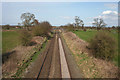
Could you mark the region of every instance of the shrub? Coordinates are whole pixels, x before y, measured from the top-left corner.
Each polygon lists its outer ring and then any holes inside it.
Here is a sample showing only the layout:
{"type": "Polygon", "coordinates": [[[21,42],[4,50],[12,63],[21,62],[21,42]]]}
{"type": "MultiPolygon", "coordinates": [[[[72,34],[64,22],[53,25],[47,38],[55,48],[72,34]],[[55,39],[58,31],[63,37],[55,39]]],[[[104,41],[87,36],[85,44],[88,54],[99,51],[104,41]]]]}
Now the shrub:
{"type": "Polygon", "coordinates": [[[88,30],[85,28],[82,30],[86,32],[88,30]]]}
{"type": "Polygon", "coordinates": [[[32,32],[34,36],[47,36],[49,32],[50,32],[52,27],[51,26],[49,23],[50,22],[44,21],[46,22],[42,22],[34,27],[33,26],[32,32]]]}
{"type": "Polygon", "coordinates": [[[26,30],[22,30],[20,33],[20,39],[21,43],[23,46],[27,46],[30,45],[31,41],[32,38],[31,33],[26,30]]]}
{"type": "Polygon", "coordinates": [[[10,25],[4,25],[2,28],[6,30],[9,30],[10,29],[10,25]]]}
{"type": "Polygon", "coordinates": [[[102,31],[100,32],[98,32],[93,39],[91,39],[89,46],[92,50],[93,52],[93,54],[95,57],[107,60],[111,60],[113,58],[116,51],[116,42],[114,38],[110,36],[110,34],[109,33],[104,31],[105,32],[102,31]]]}
{"type": "Polygon", "coordinates": [[[43,32],[42,27],[36,26],[32,29],[32,32],[35,37],[36,36],[41,36],[42,35],[44,31],[43,32]]]}
{"type": "Polygon", "coordinates": [[[68,25],[64,26],[67,31],[73,31],[74,29],[74,25],[72,24],[66,24],[68,25]]]}
{"type": "Polygon", "coordinates": [[[69,31],[73,31],[75,29],[71,26],[70,26],[66,29],[69,31]]]}

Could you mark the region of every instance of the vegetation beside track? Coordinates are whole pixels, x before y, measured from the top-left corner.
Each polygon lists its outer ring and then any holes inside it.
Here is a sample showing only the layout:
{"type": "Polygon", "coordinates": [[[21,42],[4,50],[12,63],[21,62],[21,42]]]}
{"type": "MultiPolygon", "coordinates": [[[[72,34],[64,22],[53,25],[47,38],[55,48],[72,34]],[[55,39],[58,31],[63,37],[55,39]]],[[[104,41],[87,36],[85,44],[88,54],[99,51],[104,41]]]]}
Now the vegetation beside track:
{"type": "Polygon", "coordinates": [[[34,48],[33,49],[34,51],[33,56],[32,54],[26,62],[23,61],[23,65],[19,66],[17,71],[12,77],[16,78],[20,78],[21,75],[30,64],[31,62],[35,61],[40,53],[43,52],[43,51],[46,47],[46,45],[48,41],[47,38],[43,43],[41,46],[40,44],[38,45],[34,48]]]}
{"type": "MultiPolygon", "coordinates": [[[[88,42],[90,42],[91,39],[96,35],[98,31],[96,30],[91,30],[83,31],[80,30],[76,31],[71,31],[74,33],[80,38],[88,42]]],[[[118,52],[118,34],[117,30],[111,30],[111,32],[109,32],[109,35],[113,37],[116,41],[117,45],[116,43],[117,49],[116,50],[116,54],[113,59],[113,61],[117,67],[118,66],[120,66],[120,65],[118,65],[118,58],[120,58],[120,56],[117,55],[119,55],[118,52]]]]}
{"type": "Polygon", "coordinates": [[[80,70],[84,73],[84,77],[87,78],[106,78],[115,77],[119,77],[117,76],[118,72],[118,67],[116,66],[112,63],[108,61],[100,59],[98,59],[92,56],[90,56],[90,54],[83,51],[82,53],[81,51],[81,47],[83,50],[83,47],[79,45],[84,43],[84,40],[83,42],[79,40],[80,39],[76,37],[75,34],[74,34],[71,32],[65,32],[67,33],[63,33],[63,38],[64,36],[65,41],[67,44],[69,48],[72,52],[73,55],[75,59],[77,64],[78,64],[80,70]],[[112,72],[111,70],[112,68],[112,72]]]}

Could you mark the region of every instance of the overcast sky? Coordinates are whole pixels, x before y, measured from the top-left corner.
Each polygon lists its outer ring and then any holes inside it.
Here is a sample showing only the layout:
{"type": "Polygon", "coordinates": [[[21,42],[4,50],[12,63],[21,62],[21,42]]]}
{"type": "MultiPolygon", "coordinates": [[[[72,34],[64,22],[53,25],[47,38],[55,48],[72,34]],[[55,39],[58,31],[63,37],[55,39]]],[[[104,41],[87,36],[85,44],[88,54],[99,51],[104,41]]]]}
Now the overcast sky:
{"type": "Polygon", "coordinates": [[[93,19],[99,17],[99,18],[103,18],[105,22],[108,26],[118,25],[118,3],[116,2],[84,2],[43,2],[45,3],[41,2],[3,2],[2,5],[2,24],[8,24],[15,25],[19,23],[21,23],[21,21],[20,17],[22,13],[29,12],[35,15],[36,19],[40,20],[39,21],[39,22],[44,21],[48,21],[54,26],[64,25],[70,23],[74,23],[74,18],[75,16],[79,16],[84,22],[86,26],[92,25],[93,21],[93,19]]]}

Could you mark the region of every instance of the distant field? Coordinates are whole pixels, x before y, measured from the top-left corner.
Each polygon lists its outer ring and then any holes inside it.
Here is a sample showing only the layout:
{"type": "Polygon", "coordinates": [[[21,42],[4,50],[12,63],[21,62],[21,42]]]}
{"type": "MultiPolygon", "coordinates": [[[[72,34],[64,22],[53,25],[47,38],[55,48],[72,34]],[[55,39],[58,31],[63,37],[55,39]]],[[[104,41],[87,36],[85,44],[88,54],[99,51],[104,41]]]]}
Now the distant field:
{"type": "MultiPolygon", "coordinates": [[[[73,34],[74,32],[77,36],[86,41],[89,42],[91,38],[93,38],[97,32],[96,30],[87,30],[89,31],[84,32],[86,31],[73,31],[73,34]]],[[[114,37],[117,42],[118,42],[118,33],[114,30],[112,30],[110,34],[110,35],[114,37]]]]}
{"type": "Polygon", "coordinates": [[[4,31],[6,32],[2,32],[2,53],[5,53],[11,50],[16,47],[16,46],[20,44],[19,37],[19,33],[15,31],[4,31]]]}
{"type": "Polygon", "coordinates": [[[94,30],[91,31],[91,30],[87,31],[86,32],[84,31],[73,31],[73,34],[74,32],[77,36],[86,41],[89,42],[92,37],[98,32],[94,30]]]}
{"type": "MultiPolygon", "coordinates": [[[[80,38],[88,42],[90,41],[90,39],[94,37],[97,32],[96,30],[87,30],[89,31],[84,32],[86,31],[73,31],[73,33],[74,33],[80,38]]],[[[113,36],[117,43],[116,47],[117,45],[117,52],[118,50],[118,34],[116,30],[112,30],[110,33],[111,36],[113,36]]],[[[113,61],[114,61],[117,66],[118,62],[118,55],[115,56],[113,61]]],[[[119,57],[120,59],[120,56],[119,57]]]]}

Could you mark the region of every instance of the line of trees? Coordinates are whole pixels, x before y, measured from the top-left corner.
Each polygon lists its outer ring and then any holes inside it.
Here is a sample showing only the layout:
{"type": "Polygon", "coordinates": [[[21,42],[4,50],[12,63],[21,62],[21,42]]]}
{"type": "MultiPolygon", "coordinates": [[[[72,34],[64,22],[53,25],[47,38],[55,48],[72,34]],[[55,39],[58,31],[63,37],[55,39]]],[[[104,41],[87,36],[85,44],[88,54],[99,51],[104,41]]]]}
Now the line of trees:
{"type": "Polygon", "coordinates": [[[92,21],[95,21],[91,24],[94,26],[90,27],[85,27],[84,25],[84,21],[79,18],[81,17],[75,16],[75,23],[70,24],[70,23],[64,26],[59,26],[69,31],[77,30],[82,29],[83,31],[87,31],[87,29],[92,29],[101,30],[101,29],[110,31],[112,29],[117,29],[120,27],[111,26],[113,27],[106,27],[107,25],[102,18],[96,18],[92,21]]]}

